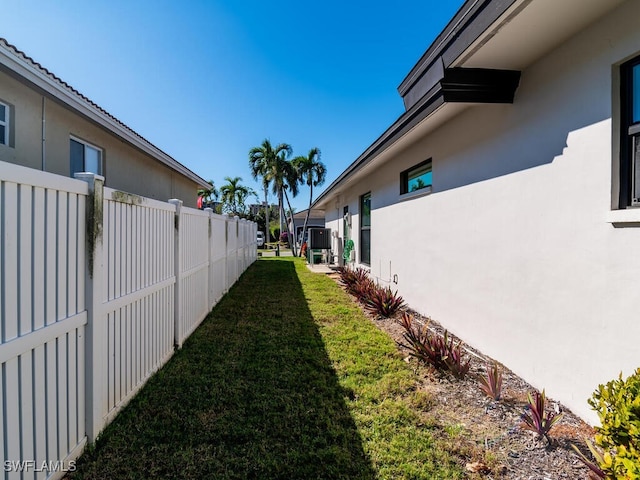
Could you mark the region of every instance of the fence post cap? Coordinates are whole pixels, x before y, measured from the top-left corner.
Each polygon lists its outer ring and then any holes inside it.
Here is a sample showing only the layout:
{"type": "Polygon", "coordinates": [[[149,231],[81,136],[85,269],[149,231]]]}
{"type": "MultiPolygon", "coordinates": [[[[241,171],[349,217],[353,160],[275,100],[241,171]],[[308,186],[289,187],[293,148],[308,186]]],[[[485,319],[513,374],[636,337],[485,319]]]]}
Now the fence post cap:
{"type": "Polygon", "coordinates": [[[89,172],[78,172],[74,173],[74,178],[79,179],[77,180],[89,181],[93,179],[101,181],[105,182],[104,181],[104,176],[89,172]]]}

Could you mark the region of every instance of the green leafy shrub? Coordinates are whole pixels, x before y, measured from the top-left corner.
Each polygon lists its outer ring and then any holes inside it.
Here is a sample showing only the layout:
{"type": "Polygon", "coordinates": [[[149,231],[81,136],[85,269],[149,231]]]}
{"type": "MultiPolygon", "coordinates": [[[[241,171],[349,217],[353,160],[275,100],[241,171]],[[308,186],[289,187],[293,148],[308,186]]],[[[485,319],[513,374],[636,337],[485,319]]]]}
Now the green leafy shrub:
{"type": "Polygon", "coordinates": [[[600,385],[589,401],[590,405],[598,414],[602,426],[596,427],[595,443],[604,450],[604,454],[596,458],[607,479],[640,479],[640,368],[625,380],[620,376],[604,385],[600,385]]]}

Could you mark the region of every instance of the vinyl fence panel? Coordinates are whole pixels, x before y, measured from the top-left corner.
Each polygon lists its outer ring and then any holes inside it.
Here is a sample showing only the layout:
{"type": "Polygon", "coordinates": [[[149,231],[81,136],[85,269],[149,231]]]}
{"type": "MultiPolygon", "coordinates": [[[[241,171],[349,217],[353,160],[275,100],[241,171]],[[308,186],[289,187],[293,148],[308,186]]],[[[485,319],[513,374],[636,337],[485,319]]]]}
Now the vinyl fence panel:
{"type": "Polygon", "coordinates": [[[106,345],[104,362],[107,389],[102,413],[107,423],[147,380],[149,376],[164,364],[173,352],[173,320],[175,275],[173,271],[174,245],[175,207],[170,204],[124,193],[105,187],[103,207],[103,252],[104,256],[102,322],[106,323],[106,345]]]}
{"type": "Polygon", "coordinates": [[[181,257],[179,277],[180,287],[180,303],[181,307],[178,336],[176,343],[180,345],[193,331],[205,317],[209,311],[209,269],[210,213],[186,207],[181,207],[179,215],[179,223],[180,245],[189,247],[181,248],[181,257]]]}
{"type": "Polygon", "coordinates": [[[226,250],[227,274],[227,283],[228,287],[234,284],[238,277],[237,253],[238,237],[238,231],[237,220],[234,216],[234,218],[227,220],[226,250]]]}
{"type": "MultiPolygon", "coordinates": [[[[8,478],[22,478],[18,466],[30,462],[39,465],[50,460],[67,460],[75,458],[86,442],[84,408],[84,333],[87,316],[84,303],[85,237],[85,204],[88,186],[82,182],[13,165],[1,163],[0,168],[0,251],[0,305],[2,332],[0,340],[1,390],[0,401],[2,409],[0,451],[3,467],[9,460],[16,467],[5,473],[8,478]]],[[[61,475],[62,464],[52,466],[52,472],[30,470],[30,478],[44,478],[50,473],[61,475]]]]}
{"type": "Polygon", "coordinates": [[[0,455],[6,478],[60,478],[73,461],[147,381],[170,357],[256,257],[255,223],[183,207],[179,200],[166,203],[103,187],[104,178],[83,172],[74,179],[0,162],[0,357],[0,455]]]}
{"type": "Polygon", "coordinates": [[[212,308],[228,290],[226,253],[227,249],[227,217],[211,213],[211,235],[209,244],[210,256],[210,303],[209,307],[212,308]]]}

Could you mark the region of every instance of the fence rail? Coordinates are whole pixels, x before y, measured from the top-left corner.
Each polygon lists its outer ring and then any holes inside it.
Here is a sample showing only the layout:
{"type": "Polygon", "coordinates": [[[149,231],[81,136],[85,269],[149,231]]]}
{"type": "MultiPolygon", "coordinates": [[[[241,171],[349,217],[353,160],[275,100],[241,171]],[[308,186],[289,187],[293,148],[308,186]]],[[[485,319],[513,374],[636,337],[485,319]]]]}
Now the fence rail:
{"type": "Polygon", "coordinates": [[[256,258],[256,227],[254,223],[181,206],[181,201],[160,202],[104,187],[102,177],[80,173],[77,180],[0,162],[0,369],[0,452],[5,478],[60,478],[83,449],[168,359],[201,322],[239,276],[256,258]]]}

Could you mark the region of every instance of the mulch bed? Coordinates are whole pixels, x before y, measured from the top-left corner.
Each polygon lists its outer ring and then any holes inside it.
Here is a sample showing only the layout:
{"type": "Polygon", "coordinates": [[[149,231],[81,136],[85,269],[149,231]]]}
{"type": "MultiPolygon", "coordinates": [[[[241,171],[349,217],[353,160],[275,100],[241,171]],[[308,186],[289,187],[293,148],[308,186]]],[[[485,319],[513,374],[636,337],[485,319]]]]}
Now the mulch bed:
{"type": "MultiPolygon", "coordinates": [[[[431,424],[441,426],[443,434],[453,426],[460,435],[453,435],[452,447],[465,459],[470,478],[485,479],[534,480],[589,479],[589,472],[571,448],[572,443],[586,452],[585,440],[593,441],[594,429],[561,404],[547,397],[548,406],[564,413],[562,418],[550,431],[551,444],[544,439],[538,439],[535,433],[522,428],[522,417],[527,401],[527,393],[535,390],[531,385],[504,366],[499,364],[503,373],[502,397],[499,402],[489,398],[479,389],[477,378],[485,375],[486,366],[492,365],[495,361],[472,347],[463,343],[463,347],[472,360],[470,372],[464,379],[460,380],[420,363],[402,346],[404,330],[397,320],[401,317],[385,318],[367,314],[373,323],[395,340],[406,361],[418,375],[420,389],[432,400],[425,409],[425,416],[431,424]]],[[[437,322],[409,310],[416,320],[443,334],[445,329],[437,322]]],[[[331,274],[333,278],[339,283],[339,275],[331,274]]]]}

